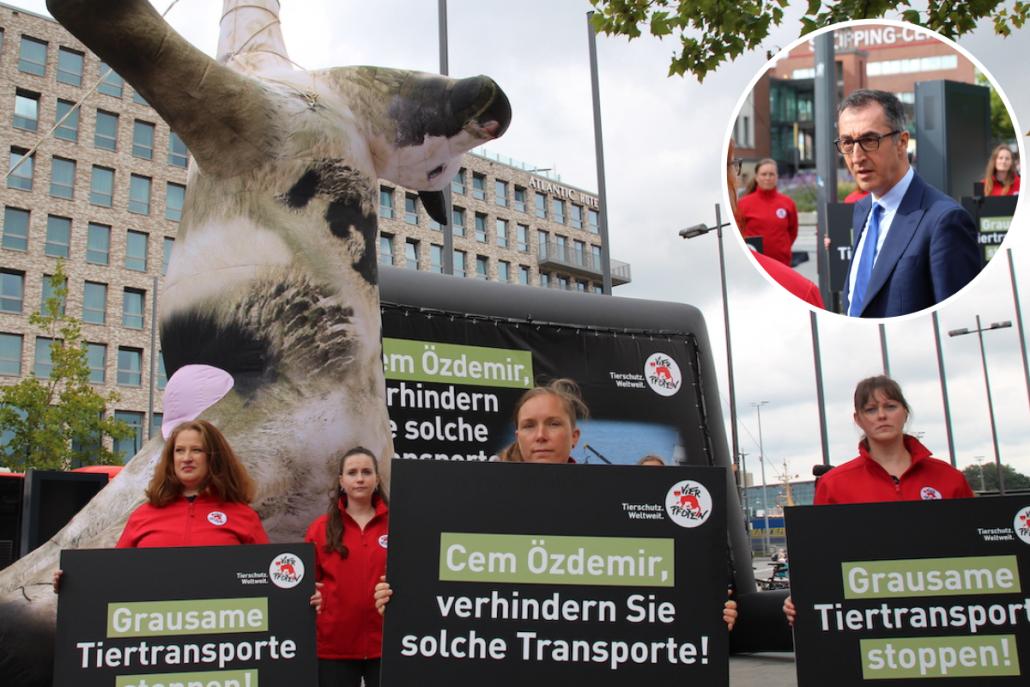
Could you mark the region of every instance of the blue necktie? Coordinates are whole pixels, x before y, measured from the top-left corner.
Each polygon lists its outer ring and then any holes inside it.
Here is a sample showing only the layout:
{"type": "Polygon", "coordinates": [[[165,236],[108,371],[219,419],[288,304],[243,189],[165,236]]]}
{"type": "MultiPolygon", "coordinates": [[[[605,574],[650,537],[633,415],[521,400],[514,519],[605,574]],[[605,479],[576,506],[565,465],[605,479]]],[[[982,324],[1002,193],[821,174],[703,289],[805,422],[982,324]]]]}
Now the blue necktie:
{"type": "Polygon", "coordinates": [[[849,315],[856,317],[860,315],[864,302],[865,292],[871,277],[875,260],[880,230],[880,220],[884,206],[874,202],[866,234],[862,252],[859,261],[854,287],[850,301],[849,315]]]}

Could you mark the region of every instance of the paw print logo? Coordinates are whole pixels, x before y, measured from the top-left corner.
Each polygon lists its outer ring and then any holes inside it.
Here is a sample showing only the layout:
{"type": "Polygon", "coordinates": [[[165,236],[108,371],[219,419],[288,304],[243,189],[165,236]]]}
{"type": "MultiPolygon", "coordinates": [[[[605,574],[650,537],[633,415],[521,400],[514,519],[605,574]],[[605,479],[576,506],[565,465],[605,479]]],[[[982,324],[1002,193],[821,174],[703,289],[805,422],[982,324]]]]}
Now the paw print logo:
{"type": "Polygon", "coordinates": [[[1013,521],[1013,528],[1018,538],[1026,544],[1030,544],[1030,506],[1026,506],[1017,511],[1013,521]]]}

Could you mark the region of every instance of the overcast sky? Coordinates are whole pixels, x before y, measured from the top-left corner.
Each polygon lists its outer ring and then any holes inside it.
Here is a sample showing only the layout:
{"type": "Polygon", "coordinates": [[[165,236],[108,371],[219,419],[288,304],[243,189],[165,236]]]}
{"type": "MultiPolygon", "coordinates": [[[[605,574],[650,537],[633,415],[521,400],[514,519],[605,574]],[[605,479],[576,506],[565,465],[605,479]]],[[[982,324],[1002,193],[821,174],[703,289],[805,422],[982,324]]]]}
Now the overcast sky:
{"type": "MultiPolygon", "coordinates": [[[[722,202],[723,151],[737,101],[767,57],[797,38],[803,2],[791,8],[783,24],[760,49],[721,67],[700,85],[694,78],[665,77],[675,44],[645,37],[629,42],[623,38],[597,37],[612,258],[631,263],[633,283],[615,290],[618,296],[686,302],[699,308],[706,317],[723,393],[723,414],[729,419],[717,246],[714,234],[683,242],[677,229],[701,222],[714,223],[714,204],[722,202]]],[[[454,76],[489,74],[506,90],[513,107],[513,121],[505,136],[488,147],[494,152],[557,171],[565,184],[596,191],[586,16],[587,0],[453,0],[449,1],[450,73],[454,76]]],[[[769,482],[788,464],[788,473],[807,477],[821,456],[809,310],[756,273],[732,234],[726,242],[733,351],[741,450],[748,453],[748,468],[757,474],[758,427],[752,403],[763,401],[762,429],[769,482]]],[[[307,68],[364,64],[438,71],[437,3],[430,0],[378,0],[369,3],[332,0],[282,0],[282,28],[292,60],[307,68]]],[[[852,421],[851,396],[856,380],[882,371],[877,326],[825,313],[818,317],[832,463],[853,458],[859,434],[852,421]]],[[[901,383],[915,412],[909,425],[939,457],[947,458],[947,441],[931,319],[929,315],[892,321],[885,327],[892,373],[901,383]]],[[[1030,406],[1016,326],[984,334],[1002,460],[1030,475],[1030,406]]],[[[943,347],[957,460],[960,467],[994,456],[977,337],[944,337],[943,347]]],[[[1030,123],[1030,95],[1021,72],[1030,53],[1030,28],[1003,40],[986,23],[960,43],[977,57],[1008,96],[1022,133],[1030,123]]],[[[986,322],[1016,320],[1006,257],[1001,251],[972,285],[938,311],[942,331],[974,326],[976,313],[986,322]]],[[[167,15],[171,25],[212,55],[217,41],[220,4],[213,0],[180,0],[167,15]]],[[[1005,247],[1011,248],[1024,309],[1030,304],[1030,242],[1027,238],[1028,209],[1021,204],[1005,247]]],[[[10,4],[46,14],[43,0],[4,0],[10,4]]],[[[170,0],[155,0],[155,7],[164,12],[170,0]]]]}

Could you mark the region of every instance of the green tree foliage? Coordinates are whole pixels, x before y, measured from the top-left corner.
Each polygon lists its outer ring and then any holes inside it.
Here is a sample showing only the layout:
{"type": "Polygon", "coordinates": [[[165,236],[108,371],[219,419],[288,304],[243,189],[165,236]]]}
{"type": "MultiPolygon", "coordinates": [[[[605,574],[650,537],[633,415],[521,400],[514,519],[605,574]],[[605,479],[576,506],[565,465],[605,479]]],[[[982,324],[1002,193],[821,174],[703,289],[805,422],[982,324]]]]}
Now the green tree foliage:
{"type": "Polygon", "coordinates": [[[1016,140],[1016,133],[1007,108],[998,92],[984,75],[978,72],[976,76],[976,83],[990,88],[990,114],[992,134],[992,140],[996,143],[1008,142],[1016,140]]]}
{"type": "MultiPolygon", "coordinates": [[[[655,37],[673,36],[680,44],[680,50],[673,55],[669,69],[669,76],[692,73],[700,80],[726,60],[733,60],[747,50],[754,50],[769,35],[771,27],[781,25],[789,0],[590,0],[596,9],[593,19],[595,29],[606,34],[638,38],[646,29],[655,37]]],[[[928,0],[925,10],[912,9],[909,0],[808,0],[805,14],[801,20],[800,36],[824,26],[851,19],[880,18],[888,14],[939,32],[947,37],[956,38],[974,29],[981,18],[991,20],[997,33],[1005,37],[1030,19],[1030,3],[1022,0],[928,0]]]]}
{"type": "MultiPolygon", "coordinates": [[[[981,465],[970,465],[962,471],[971,487],[978,491],[998,491],[997,467],[993,462],[981,465]],[[981,483],[981,469],[983,479],[981,483]]],[[[1009,465],[1002,463],[1002,469],[1006,490],[1030,489],[1030,477],[1019,472],[1009,465]]]]}
{"type": "Polygon", "coordinates": [[[126,423],[106,417],[105,408],[119,399],[116,393],[101,395],[89,382],[90,371],[85,343],[82,339],[80,321],[65,314],[64,307],[68,283],[61,263],[50,280],[51,294],[43,311],[30,315],[30,322],[53,341],[51,349],[51,369],[49,378],[40,378],[32,374],[15,384],[0,389],[0,431],[9,434],[10,440],[3,448],[0,458],[6,466],[18,472],[30,469],[66,469],[75,465],[120,463],[119,456],[103,445],[102,437],[124,439],[132,435],[132,430],[126,423]]]}

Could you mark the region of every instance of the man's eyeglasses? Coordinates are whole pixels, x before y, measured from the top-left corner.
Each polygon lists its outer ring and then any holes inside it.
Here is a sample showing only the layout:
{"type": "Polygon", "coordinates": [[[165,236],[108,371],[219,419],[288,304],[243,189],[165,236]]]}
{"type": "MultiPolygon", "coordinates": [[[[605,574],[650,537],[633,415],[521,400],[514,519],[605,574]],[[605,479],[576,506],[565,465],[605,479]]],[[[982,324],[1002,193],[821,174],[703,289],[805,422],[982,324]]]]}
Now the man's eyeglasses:
{"type": "Polygon", "coordinates": [[[741,158],[734,158],[728,162],[728,168],[733,169],[736,176],[740,176],[742,171],[742,167],[744,160],[741,158]]]}
{"type": "Polygon", "coordinates": [[[833,141],[838,151],[843,155],[849,155],[853,153],[855,144],[858,144],[864,152],[874,152],[878,150],[881,140],[890,136],[902,133],[902,130],[895,130],[882,134],[871,134],[865,135],[857,139],[845,138],[839,138],[833,141]]]}

